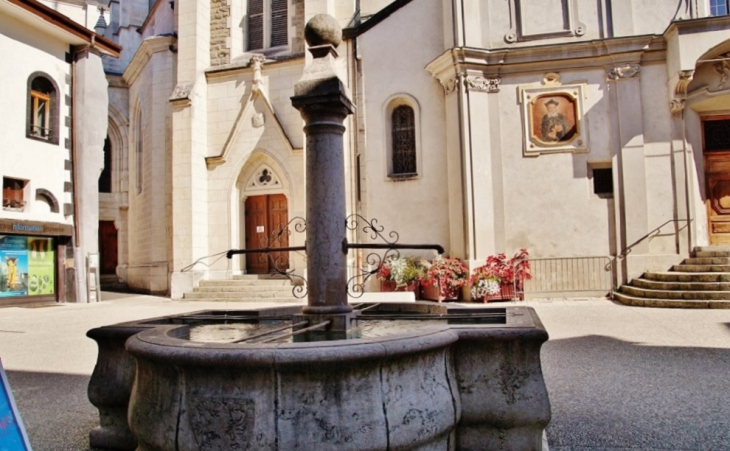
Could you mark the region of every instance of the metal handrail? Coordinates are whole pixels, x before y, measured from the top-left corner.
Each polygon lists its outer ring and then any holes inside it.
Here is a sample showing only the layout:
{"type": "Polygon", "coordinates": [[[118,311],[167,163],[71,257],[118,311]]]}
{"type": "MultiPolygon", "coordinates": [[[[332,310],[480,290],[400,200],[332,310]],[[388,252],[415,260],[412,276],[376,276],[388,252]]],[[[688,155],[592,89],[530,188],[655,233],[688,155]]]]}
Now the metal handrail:
{"type": "Polygon", "coordinates": [[[631,249],[648,238],[651,238],[659,235],[659,231],[665,226],[670,223],[677,223],[682,221],[687,222],[687,225],[677,230],[675,234],[679,233],[681,231],[688,226],[692,219],[673,219],[665,221],[666,222],[652,230],[642,237],[622,250],[620,254],[617,257],[617,259],[622,259],[626,257],[631,251],[631,249]]]}
{"type": "Polygon", "coordinates": [[[219,257],[219,258],[208,264],[203,263],[207,268],[222,258],[222,256],[226,255],[228,251],[223,251],[218,253],[202,257],[199,258],[189,265],[181,269],[180,272],[184,272],[188,271],[193,268],[196,264],[202,263],[203,260],[214,257],[219,257]]]}

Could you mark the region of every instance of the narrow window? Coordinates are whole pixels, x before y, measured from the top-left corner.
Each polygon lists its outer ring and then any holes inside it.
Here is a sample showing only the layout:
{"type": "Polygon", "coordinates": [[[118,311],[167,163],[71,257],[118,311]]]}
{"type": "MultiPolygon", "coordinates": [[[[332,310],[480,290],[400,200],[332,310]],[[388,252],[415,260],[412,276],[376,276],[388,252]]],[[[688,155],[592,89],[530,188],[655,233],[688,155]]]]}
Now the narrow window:
{"type": "Polygon", "coordinates": [[[412,175],[417,174],[416,165],[415,117],[413,107],[402,105],[395,108],[392,114],[392,162],[393,168],[392,175],[397,176],[412,175]]]}
{"type": "Polygon", "coordinates": [[[248,49],[251,50],[264,49],[264,0],[249,0],[248,7],[248,49]]]}
{"type": "Polygon", "coordinates": [[[594,193],[605,198],[613,198],[613,185],[612,168],[593,168],[593,177],[594,193]]]}
{"type": "Polygon", "coordinates": [[[142,112],[140,107],[137,118],[136,151],[135,150],[136,162],[136,191],[138,195],[142,192],[143,180],[143,143],[144,133],[143,127],[142,112]]]}
{"type": "Polygon", "coordinates": [[[728,7],[727,0],[710,0],[710,15],[715,16],[728,15],[728,7]]]}
{"type": "Polygon", "coordinates": [[[248,0],[248,39],[247,46],[248,50],[259,50],[272,47],[283,46],[288,44],[288,0],[248,0]]]}
{"type": "Polygon", "coordinates": [[[105,141],[103,150],[104,154],[104,167],[99,178],[98,189],[100,193],[111,193],[111,174],[112,172],[111,143],[108,135],[105,141]]]}
{"type": "Polygon", "coordinates": [[[287,4],[288,0],[271,0],[271,47],[282,46],[287,45],[287,4]]]}
{"type": "Polygon", "coordinates": [[[23,211],[26,203],[24,196],[24,193],[27,181],[11,178],[3,177],[3,210],[14,211],[23,211]]]}

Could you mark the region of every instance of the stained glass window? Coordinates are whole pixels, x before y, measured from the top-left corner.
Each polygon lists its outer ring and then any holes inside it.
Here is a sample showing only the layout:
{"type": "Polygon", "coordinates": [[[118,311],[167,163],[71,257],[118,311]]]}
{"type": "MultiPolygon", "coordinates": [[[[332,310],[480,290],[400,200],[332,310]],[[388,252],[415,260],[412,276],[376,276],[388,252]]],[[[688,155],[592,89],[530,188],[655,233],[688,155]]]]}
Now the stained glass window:
{"type": "Polygon", "coordinates": [[[392,175],[417,174],[416,163],[415,115],[412,107],[404,105],[396,107],[392,114],[392,160],[393,168],[392,175]]]}

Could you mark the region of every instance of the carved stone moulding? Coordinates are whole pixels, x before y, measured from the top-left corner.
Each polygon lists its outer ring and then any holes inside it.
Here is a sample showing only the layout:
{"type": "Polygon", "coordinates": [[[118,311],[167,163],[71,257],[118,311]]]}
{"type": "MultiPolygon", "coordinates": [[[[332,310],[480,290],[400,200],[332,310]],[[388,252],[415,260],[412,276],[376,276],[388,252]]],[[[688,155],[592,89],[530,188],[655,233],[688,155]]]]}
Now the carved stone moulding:
{"type": "Polygon", "coordinates": [[[495,93],[500,91],[501,78],[496,76],[488,77],[470,75],[465,78],[465,86],[467,90],[472,91],[480,91],[482,92],[495,93]]]}
{"type": "Polygon", "coordinates": [[[511,29],[504,35],[504,40],[508,43],[541,39],[546,39],[558,37],[582,37],[586,32],[586,26],[578,19],[578,0],[545,0],[538,2],[525,2],[525,0],[507,0],[510,8],[511,29]]]}
{"type": "Polygon", "coordinates": [[[634,78],[639,76],[641,70],[641,66],[636,63],[626,63],[607,68],[606,70],[607,78],[614,81],[622,79],[634,78]]]}

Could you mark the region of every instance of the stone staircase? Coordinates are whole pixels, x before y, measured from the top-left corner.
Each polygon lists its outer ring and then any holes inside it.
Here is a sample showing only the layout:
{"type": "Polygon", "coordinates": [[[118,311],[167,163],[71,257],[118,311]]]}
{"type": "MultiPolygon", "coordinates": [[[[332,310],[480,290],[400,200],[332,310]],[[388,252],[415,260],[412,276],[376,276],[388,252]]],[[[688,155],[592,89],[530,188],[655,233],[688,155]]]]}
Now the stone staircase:
{"type": "Polygon", "coordinates": [[[674,265],[668,272],[646,272],[640,278],[631,280],[629,284],[621,287],[613,296],[616,301],[625,305],[649,307],[720,309],[730,309],[730,247],[726,246],[696,247],[691,258],[687,258],[680,265],[674,265]]]}
{"type": "Polygon", "coordinates": [[[288,278],[272,275],[238,275],[228,280],[201,280],[199,287],[193,288],[194,292],[184,294],[182,299],[190,301],[247,302],[267,302],[300,303],[305,301],[295,298],[292,291],[294,287],[288,278]]]}

